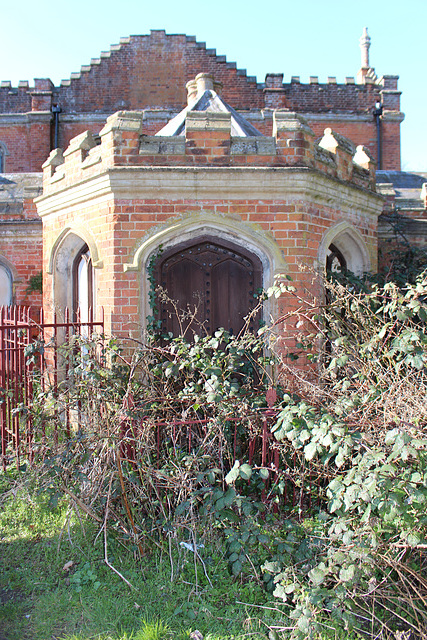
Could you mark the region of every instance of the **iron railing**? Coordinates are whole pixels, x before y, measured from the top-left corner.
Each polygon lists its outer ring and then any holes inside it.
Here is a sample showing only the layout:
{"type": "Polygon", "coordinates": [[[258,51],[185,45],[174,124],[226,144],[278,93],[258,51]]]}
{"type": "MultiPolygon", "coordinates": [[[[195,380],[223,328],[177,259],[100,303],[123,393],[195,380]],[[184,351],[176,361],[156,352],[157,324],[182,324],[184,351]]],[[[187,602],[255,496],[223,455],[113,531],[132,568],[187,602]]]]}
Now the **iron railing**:
{"type": "MultiPolygon", "coordinates": [[[[103,333],[103,320],[95,321],[91,311],[87,322],[73,322],[67,309],[61,319],[55,313],[52,322],[45,322],[43,309],[19,306],[0,307],[0,428],[2,463],[5,469],[9,455],[18,459],[24,454],[31,459],[34,428],[32,413],[29,409],[33,407],[36,383],[43,390],[48,383],[54,391],[58,383],[58,345],[65,342],[75,335],[90,335],[95,331],[103,333]]],[[[57,439],[57,431],[52,436],[57,439]]]]}

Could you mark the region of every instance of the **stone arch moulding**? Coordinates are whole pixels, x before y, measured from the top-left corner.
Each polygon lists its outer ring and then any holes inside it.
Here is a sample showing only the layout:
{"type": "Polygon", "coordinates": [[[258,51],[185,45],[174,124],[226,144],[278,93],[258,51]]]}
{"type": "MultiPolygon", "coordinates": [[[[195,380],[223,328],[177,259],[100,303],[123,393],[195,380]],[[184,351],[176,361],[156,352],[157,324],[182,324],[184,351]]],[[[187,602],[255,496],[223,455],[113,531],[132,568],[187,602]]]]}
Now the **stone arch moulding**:
{"type": "Polygon", "coordinates": [[[54,269],[55,257],[57,252],[66,239],[71,234],[80,238],[82,242],[88,246],[92,259],[93,268],[103,268],[103,262],[99,257],[98,249],[95,241],[92,235],[88,232],[86,228],[79,226],[68,226],[63,229],[50,248],[48,252],[48,261],[47,274],[53,274],[54,269]]]}
{"type": "MultiPolygon", "coordinates": [[[[124,264],[124,271],[138,271],[140,275],[140,310],[141,324],[145,329],[145,320],[151,313],[149,305],[149,284],[147,267],[151,258],[158,252],[161,246],[166,246],[170,249],[200,238],[210,238],[219,244],[223,241],[242,247],[259,258],[262,266],[262,285],[264,289],[271,286],[276,275],[286,274],[288,270],[282,251],[273,237],[254,225],[250,225],[236,219],[205,214],[195,216],[191,215],[179,220],[175,220],[143,238],[130,254],[130,261],[124,264]]],[[[270,298],[264,305],[264,318],[274,316],[276,301],[270,298]]]]}
{"type": "MultiPolygon", "coordinates": [[[[52,302],[55,309],[62,311],[66,308],[73,311],[74,301],[73,267],[76,259],[84,246],[88,247],[92,260],[92,266],[98,269],[102,268],[103,264],[99,257],[97,246],[91,234],[85,229],[76,226],[63,229],[51,247],[48,254],[48,267],[47,272],[53,277],[52,286],[52,302]]],[[[96,286],[94,282],[94,309],[96,306],[96,286]]]]}
{"type": "Polygon", "coordinates": [[[318,268],[323,271],[325,269],[328,249],[331,244],[335,245],[345,258],[346,264],[348,269],[356,274],[360,275],[371,270],[372,264],[366,244],[360,232],[348,222],[343,221],[336,224],[327,231],[320,244],[318,254],[318,268]]]}
{"type": "Polygon", "coordinates": [[[5,303],[1,299],[5,297],[7,290],[7,294],[8,300],[7,305],[14,303],[15,297],[15,291],[16,285],[19,280],[18,273],[16,269],[12,263],[7,259],[4,256],[0,255],[0,269],[5,277],[6,282],[2,281],[1,275],[0,277],[0,306],[5,303]]]}
{"type": "Polygon", "coordinates": [[[20,278],[19,274],[16,268],[13,263],[8,260],[4,255],[0,254],[0,265],[10,272],[11,277],[14,283],[18,281],[19,282],[23,279],[21,278],[20,278]]]}

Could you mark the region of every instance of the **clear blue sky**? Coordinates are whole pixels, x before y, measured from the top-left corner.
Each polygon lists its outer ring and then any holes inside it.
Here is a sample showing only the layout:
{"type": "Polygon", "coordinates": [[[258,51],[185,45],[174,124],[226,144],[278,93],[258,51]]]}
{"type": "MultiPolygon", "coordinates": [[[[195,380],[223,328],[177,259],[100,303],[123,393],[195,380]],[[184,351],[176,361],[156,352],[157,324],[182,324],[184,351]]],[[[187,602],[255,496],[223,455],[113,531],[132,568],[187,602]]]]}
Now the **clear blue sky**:
{"type": "Polygon", "coordinates": [[[262,82],[267,72],[283,72],[285,82],[293,75],[299,75],[302,82],[308,82],[309,75],[318,75],[321,82],[334,75],[342,83],[346,76],[355,76],[360,66],[359,40],[363,27],[367,26],[371,37],[370,62],[378,75],[400,75],[399,88],[402,92],[401,108],[406,117],[402,127],[402,166],[404,170],[427,171],[427,83],[425,79],[426,51],[427,0],[283,0],[210,0],[206,1],[148,0],[76,0],[57,2],[53,0],[17,0],[3,4],[0,16],[0,80],[10,80],[15,86],[19,80],[29,80],[31,85],[35,77],[50,77],[55,84],[67,78],[124,36],[149,33],[150,29],[165,29],[167,33],[182,33],[192,35],[232,61],[262,82]]]}

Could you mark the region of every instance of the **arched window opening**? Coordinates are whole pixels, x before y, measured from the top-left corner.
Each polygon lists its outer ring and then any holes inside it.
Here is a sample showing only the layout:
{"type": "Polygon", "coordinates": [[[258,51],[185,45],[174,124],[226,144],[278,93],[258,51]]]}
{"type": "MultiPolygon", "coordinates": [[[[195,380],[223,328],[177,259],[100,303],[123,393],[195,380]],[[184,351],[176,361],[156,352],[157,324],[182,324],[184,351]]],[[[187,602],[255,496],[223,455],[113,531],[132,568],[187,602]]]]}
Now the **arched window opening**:
{"type": "Polygon", "coordinates": [[[4,173],[5,171],[5,159],[8,154],[9,156],[7,148],[4,142],[0,141],[0,173],[4,173]]]}
{"type": "Polygon", "coordinates": [[[342,252],[333,244],[331,244],[328,249],[326,259],[326,270],[327,274],[340,273],[345,273],[347,270],[347,262],[342,252]]]}
{"type": "Polygon", "coordinates": [[[74,321],[79,321],[83,323],[89,322],[90,317],[90,313],[93,308],[93,272],[92,261],[88,246],[85,244],[76,255],[73,264],[73,313],[74,321]]]}
{"type": "MultiPolygon", "coordinates": [[[[244,319],[256,305],[259,290],[262,285],[262,266],[259,258],[243,248],[225,241],[218,242],[210,238],[201,238],[165,252],[157,260],[155,282],[174,304],[169,301],[162,295],[158,296],[158,306],[162,328],[162,332],[177,335],[184,333],[186,336],[212,334],[221,326],[234,335],[239,334],[245,323],[244,319]]],[[[253,317],[248,327],[255,331],[260,318],[253,317]]]]}
{"type": "Polygon", "coordinates": [[[8,306],[12,304],[13,298],[13,285],[11,273],[7,267],[1,264],[0,265],[0,306],[8,306]]]}

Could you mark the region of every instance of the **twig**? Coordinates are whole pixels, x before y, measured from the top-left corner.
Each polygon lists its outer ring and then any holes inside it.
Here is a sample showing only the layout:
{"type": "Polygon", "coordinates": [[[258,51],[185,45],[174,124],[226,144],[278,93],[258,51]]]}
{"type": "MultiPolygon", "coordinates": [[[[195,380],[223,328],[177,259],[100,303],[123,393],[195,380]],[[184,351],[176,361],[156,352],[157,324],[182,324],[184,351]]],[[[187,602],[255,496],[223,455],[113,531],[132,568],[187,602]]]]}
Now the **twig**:
{"type": "Polygon", "coordinates": [[[128,502],[126,495],[121,465],[120,454],[119,450],[117,450],[116,453],[117,466],[120,483],[122,491],[122,496],[129,521],[136,539],[137,545],[142,557],[144,554],[144,550],[141,544],[138,539],[138,534],[131,511],[128,502]]]}
{"type": "Polygon", "coordinates": [[[104,519],[103,525],[104,535],[104,561],[109,568],[114,572],[132,589],[137,590],[114,566],[110,563],[108,559],[107,538],[107,523],[109,507],[109,504],[113,474],[110,479],[108,494],[104,519]]]}
{"type": "Polygon", "coordinates": [[[64,485],[60,485],[60,489],[65,493],[88,515],[92,518],[99,522],[102,522],[101,518],[98,516],[86,505],[72,492],[64,485]]]}

